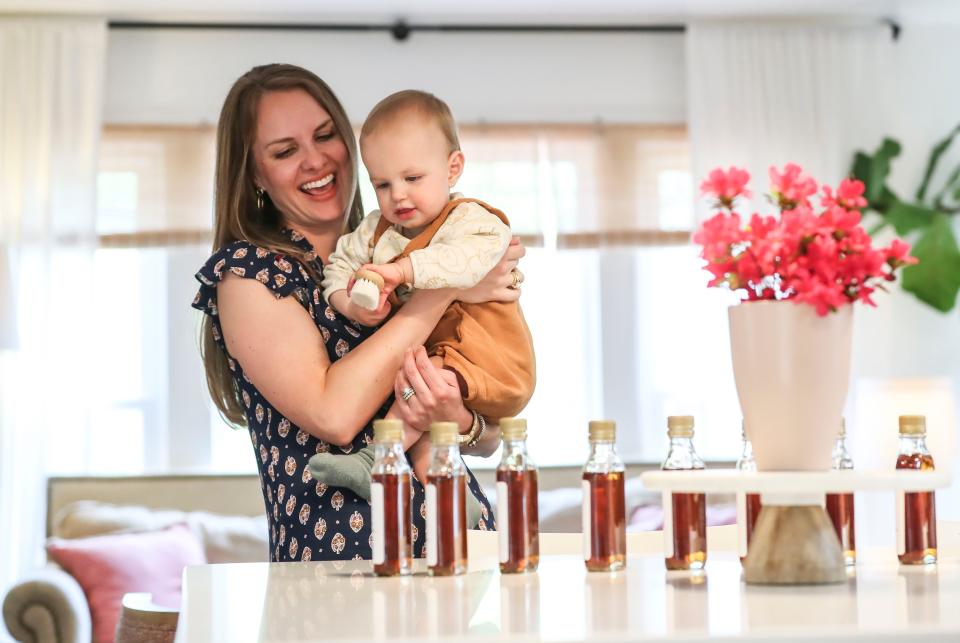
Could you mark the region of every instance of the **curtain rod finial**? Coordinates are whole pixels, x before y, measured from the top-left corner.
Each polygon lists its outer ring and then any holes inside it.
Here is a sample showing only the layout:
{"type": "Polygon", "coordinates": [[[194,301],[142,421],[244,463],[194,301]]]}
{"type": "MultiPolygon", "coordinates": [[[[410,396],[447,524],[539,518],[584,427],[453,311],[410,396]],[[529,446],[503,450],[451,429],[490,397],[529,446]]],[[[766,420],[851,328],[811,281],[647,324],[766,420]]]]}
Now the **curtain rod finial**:
{"type": "Polygon", "coordinates": [[[404,41],[408,39],[411,29],[402,19],[394,23],[391,28],[391,33],[394,39],[398,41],[404,41]]]}
{"type": "Polygon", "coordinates": [[[894,42],[898,41],[902,28],[899,22],[892,18],[885,18],[882,23],[886,24],[890,29],[891,33],[891,37],[894,42]]]}

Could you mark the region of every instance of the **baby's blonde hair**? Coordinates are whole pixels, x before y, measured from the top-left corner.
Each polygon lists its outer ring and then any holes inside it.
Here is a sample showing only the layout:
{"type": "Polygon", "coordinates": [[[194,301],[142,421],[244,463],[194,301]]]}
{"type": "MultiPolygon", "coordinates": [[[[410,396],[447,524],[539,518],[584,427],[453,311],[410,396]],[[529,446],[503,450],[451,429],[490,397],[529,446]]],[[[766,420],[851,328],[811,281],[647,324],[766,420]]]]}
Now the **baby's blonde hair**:
{"type": "Polygon", "coordinates": [[[436,123],[448,144],[448,153],[460,150],[456,124],[449,107],[443,100],[428,92],[417,90],[404,90],[390,95],[380,101],[371,111],[361,128],[360,141],[371,135],[378,127],[392,122],[400,116],[412,112],[436,123]]]}

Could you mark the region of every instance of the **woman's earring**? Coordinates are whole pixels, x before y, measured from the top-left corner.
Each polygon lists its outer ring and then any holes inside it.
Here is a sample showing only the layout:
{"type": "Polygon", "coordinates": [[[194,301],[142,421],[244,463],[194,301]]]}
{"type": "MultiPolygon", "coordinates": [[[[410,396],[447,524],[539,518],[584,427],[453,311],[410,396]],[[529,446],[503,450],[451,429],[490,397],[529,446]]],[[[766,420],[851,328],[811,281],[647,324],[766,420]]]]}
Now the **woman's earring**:
{"type": "Polygon", "coordinates": [[[264,204],[263,200],[264,190],[262,187],[257,186],[255,190],[256,196],[256,202],[258,210],[263,210],[264,204]]]}

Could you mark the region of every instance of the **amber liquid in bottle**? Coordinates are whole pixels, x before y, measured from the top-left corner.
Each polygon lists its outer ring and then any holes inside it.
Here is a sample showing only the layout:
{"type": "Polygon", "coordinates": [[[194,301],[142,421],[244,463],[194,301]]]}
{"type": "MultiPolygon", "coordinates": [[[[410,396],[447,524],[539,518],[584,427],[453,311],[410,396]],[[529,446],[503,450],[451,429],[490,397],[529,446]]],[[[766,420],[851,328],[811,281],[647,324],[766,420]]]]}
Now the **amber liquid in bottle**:
{"type": "Polygon", "coordinates": [[[701,493],[672,493],[673,555],[665,558],[666,568],[670,570],[693,570],[702,569],[706,560],[706,496],[701,493]]]}
{"type": "MultiPolygon", "coordinates": [[[[668,570],[702,570],[707,560],[706,498],[705,493],[673,493],[664,495],[663,509],[664,513],[665,565],[668,570]]],[[[705,466],[701,458],[697,455],[692,442],[694,434],[694,420],[692,416],[667,416],[669,443],[668,453],[660,469],[666,471],[679,471],[702,470],[705,466]]]]}
{"type": "Polygon", "coordinates": [[[832,493],[826,495],[826,510],[833,524],[838,538],[840,542],[846,565],[854,565],[856,560],[854,497],[854,493],[832,493]]]}
{"type": "MultiPolygon", "coordinates": [[[[935,493],[931,492],[914,492],[904,493],[902,515],[897,518],[903,521],[902,528],[904,550],[899,555],[899,561],[904,564],[929,564],[937,561],[937,548],[935,504],[935,493]]],[[[917,454],[899,454],[896,469],[933,470],[934,466],[932,455],[915,453],[917,454]]]]}
{"type": "Polygon", "coordinates": [[[466,488],[464,475],[442,476],[427,475],[428,487],[428,573],[434,576],[446,576],[464,573],[467,564],[466,505],[465,498],[466,488]],[[435,494],[435,503],[431,502],[429,494],[435,494]],[[430,509],[435,507],[435,512],[430,513],[430,509]]]}
{"type": "Polygon", "coordinates": [[[373,562],[373,572],[379,576],[394,576],[409,573],[412,568],[413,553],[410,491],[410,474],[405,472],[397,474],[389,474],[375,473],[371,475],[372,485],[381,485],[382,494],[378,491],[373,492],[373,505],[380,503],[382,508],[372,507],[374,512],[382,511],[382,524],[376,515],[373,520],[374,543],[373,562]]]}
{"type": "Polygon", "coordinates": [[[584,527],[589,529],[589,533],[584,533],[589,554],[586,558],[586,568],[591,571],[610,571],[624,568],[626,560],[626,530],[624,476],[623,472],[596,473],[586,472],[582,477],[589,487],[585,490],[589,504],[589,515],[584,517],[584,527]]]}
{"type": "MultiPolygon", "coordinates": [[[[760,494],[752,493],[746,494],[745,515],[746,537],[747,545],[749,550],[749,545],[752,539],[752,534],[755,528],[757,519],[762,507],[760,494]]],[[[740,559],[742,564],[745,560],[745,557],[741,555],[740,559]]]]}
{"type": "Polygon", "coordinates": [[[500,569],[501,573],[519,573],[537,570],[539,560],[538,476],[535,469],[519,471],[498,469],[496,475],[497,482],[505,484],[507,502],[499,517],[498,530],[506,523],[507,552],[506,561],[501,553],[500,569]],[[507,514],[503,515],[504,508],[507,514]]]}

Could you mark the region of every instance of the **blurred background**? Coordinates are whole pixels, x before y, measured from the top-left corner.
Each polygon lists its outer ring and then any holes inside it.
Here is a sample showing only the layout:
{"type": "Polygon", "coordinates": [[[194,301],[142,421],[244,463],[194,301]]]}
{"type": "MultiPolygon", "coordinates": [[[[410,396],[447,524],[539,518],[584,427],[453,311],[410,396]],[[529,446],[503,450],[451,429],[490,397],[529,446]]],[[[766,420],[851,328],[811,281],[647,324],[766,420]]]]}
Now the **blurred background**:
{"type": "MultiPolygon", "coordinates": [[[[699,179],[716,165],[747,167],[761,212],[769,165],[796,162],[831,186],[850,173],[856,150],[872,153],[886,136],[902,144],[886,182],[896,192],[910,198],[921,184],[931,151],[960,121],[960,5],[949,1],[609,0],[493,0],[475,6],[445,2],[190,0],[0,0],[0,515],[4,523],[0,587],[40,555],[46,476],[200,472],[256,473],[248,435],[225,426],[209,401],[197,348],[198,313],[189,306],[198,286],[193,275],[210,253],[215,122],[231,82],[254,65],[285,61],[310,68],[333,86],[357,128],[376,101],[397,89],[423,88],[447,100],[459,122],[467,168],[457,189],[503,208],[528,247],[522,305],[533,333],[538,357],[538,389],[527,410],[531,453],[541,467],[572,471],[586,458],[586,422],[603,416],[618,421],[620,453],[631,465],[657,465],[665,454],[667,414],[693,414],[697,421],[696,448],[710,464],[729,466],[740,453],[740,414],[730,365],[726,310],[735,298],[708,288],[689,235],[707,211],[697,199],[699,179]]],[[[956,306],[931,306],[894,284],[875,309],[858,307],[847,423],[857,466],[893,467],[898,412],[927,413],[934,458],[944,467],[955,459],[960,330],[956,306]]],[[[935,279],[960,286],[960,257],[945,249],[935,279]]],[[[960,153],[947,147],[931,186],[951,185],[960,153]]],[[[957,486],[939,496],[941,518],[960,519],[957,486]]],[[[372,192],[361,176],[366,209],[376,207],[372,192]]],[[[494,467],[495,457],[470,466],[494,467]]]]}

